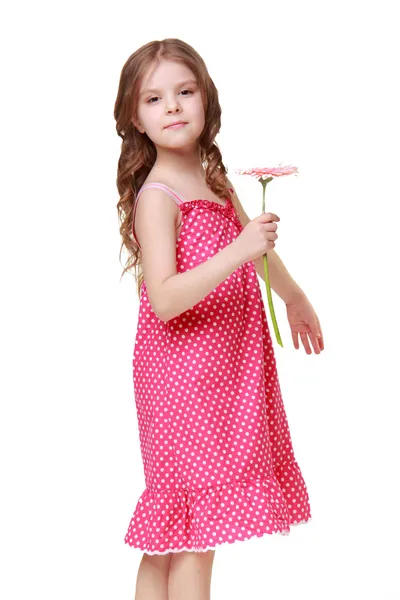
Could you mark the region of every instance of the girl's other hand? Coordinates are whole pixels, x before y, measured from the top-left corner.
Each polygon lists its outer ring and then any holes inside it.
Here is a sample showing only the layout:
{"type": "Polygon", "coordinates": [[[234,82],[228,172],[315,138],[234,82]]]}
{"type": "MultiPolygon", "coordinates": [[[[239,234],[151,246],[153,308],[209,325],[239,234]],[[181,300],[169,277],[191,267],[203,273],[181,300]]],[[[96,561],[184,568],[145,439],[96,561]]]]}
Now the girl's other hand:
{"type": "Polygon", "coordinates": [[[303,292],[295,295],[290,301],[286,303],[287,315],[292,335],[292,338],[295,349],[300,349],[298,336],[300,335],[301,341],[307,354],[312,354],[312,350],[310,346],[310,341],[315,354],[320,354],[324,349],[324,342],[323,335],[319,319],[311,303],[303,292]]]}

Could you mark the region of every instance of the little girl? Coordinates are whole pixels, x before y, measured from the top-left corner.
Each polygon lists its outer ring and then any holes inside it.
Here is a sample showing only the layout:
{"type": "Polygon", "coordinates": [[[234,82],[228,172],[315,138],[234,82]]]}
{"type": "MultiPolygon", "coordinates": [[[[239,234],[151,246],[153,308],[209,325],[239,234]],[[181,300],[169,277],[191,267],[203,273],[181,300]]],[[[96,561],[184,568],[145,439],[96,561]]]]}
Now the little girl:
{"type": "Polygon", "coordinates": [[[209,598],[212,565],[216,547],[270,534],[289,535],[290,526],[311,521],[308,492],[294,453],[280,388],[272,344],[255,263],[275,247],[278,216],[267,212],[252,220],[247,217],[229,180],[215,138],[221,127],[221,109],[216,88],[201,57],[191,46],[176,38],[147,43],[130,56],[123,67],[115,107],[116,128],[123,141],[118,166],[119,213],[124,244],[132,257],[126,268],[142,266],[138,280],[139,312],[133,359],[133,381],[146,488],[138,500],[124,542],[144,552],[136,581],[136,600],[205,600],[209,598]]]}

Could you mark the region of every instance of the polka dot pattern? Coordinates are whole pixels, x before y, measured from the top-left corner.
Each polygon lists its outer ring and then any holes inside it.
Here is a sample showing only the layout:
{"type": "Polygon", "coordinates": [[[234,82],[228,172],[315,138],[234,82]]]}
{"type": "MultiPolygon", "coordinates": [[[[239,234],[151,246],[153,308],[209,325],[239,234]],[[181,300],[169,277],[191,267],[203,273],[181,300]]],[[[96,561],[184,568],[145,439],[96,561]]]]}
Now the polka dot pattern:
{"type": "MultiPolygon", "coordinates": [[[[188,550],[202,552],[226,543],[232,543],[268,534],[289,535],[290,526],[311,521],[309,498],[305,483],[294,453],[279,383],[275,359],[260,287],[254,264],[251,260],[239,267],[195,306],[165,323],[156,316],[148,300],[145,281],[141,289],[138,322],[132,365],[140,444],[146,488],[138,500],[124,542],[149,554],[163,554],[188,550]]],[[[207,200],[200,199],[180,203],[182,223],[177,243],[177,271],[182,272],[193,268],[214,255],[234,240],[243,229],[230,200],[224,205],[207,200]]]]}

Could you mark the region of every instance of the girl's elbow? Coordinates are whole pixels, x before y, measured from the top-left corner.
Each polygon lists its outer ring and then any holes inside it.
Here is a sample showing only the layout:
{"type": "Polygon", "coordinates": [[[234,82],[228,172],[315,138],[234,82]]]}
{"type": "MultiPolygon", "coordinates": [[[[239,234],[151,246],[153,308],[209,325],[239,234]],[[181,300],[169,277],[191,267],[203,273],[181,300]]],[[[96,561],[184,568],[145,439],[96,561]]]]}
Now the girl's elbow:
{"type": "Polygon", "coordinates": [[[166,323],[167,322],[176,315],[171,314],[171,312],[170,308],[166,303],[161,301],[161,298],[160,301],[156,302],[150,302],[150,303],[152,307],[153,311],[157,317],[157,318],[166,323]]]}

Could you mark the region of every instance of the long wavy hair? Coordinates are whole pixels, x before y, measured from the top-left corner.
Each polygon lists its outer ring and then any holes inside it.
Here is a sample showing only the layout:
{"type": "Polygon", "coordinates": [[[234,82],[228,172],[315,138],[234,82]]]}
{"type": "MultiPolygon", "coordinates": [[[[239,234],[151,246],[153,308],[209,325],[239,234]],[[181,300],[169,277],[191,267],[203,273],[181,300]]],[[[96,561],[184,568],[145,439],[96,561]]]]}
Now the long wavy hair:
{"type": "Polygon", "coordinates": [[[221,127],[221,107],[219,103],[217,90],[200,55],[188,44],[177,38],[170,38],[160,41],[152,41],[139,48],[128,58],[121,71],[118,92],[114,109],[117,133],[122,139],[116,183],[120,197],[117,206],[121,237],[120,260],[124,246],[129,255],[121,276],[128,270],[134,269],[137,291],[139,298],[143,279],[141,252],[133,236],[132,230],[134,207],[138,191],[145,181],[155,162],[157,153],[155,146],[148,136],[139,132],[131,121],[138,118],[138,98],[142,80],[148,69],[160,63],[163,59],[181,62],[191,69],[198,82],[205,112],[205,126],[199,138],[200,156],[205,173],[206,184],[219,198],[224,199],[230,194],[226,176],[227,170],[223,164],[220,149],[214,140],[221,127]]]}

